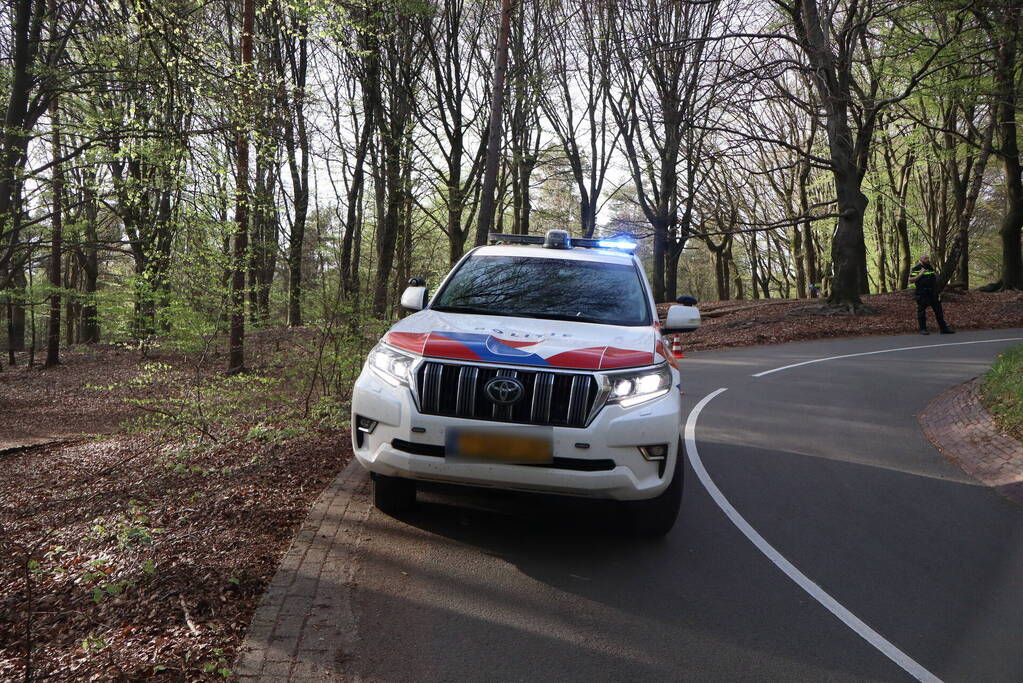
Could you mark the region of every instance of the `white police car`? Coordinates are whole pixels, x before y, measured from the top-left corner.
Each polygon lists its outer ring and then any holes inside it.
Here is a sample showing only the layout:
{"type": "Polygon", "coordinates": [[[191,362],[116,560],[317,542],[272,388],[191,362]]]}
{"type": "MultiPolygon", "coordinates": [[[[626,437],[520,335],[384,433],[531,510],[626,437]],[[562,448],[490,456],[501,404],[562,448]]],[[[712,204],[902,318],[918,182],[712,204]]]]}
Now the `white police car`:
{"type": "Polygon", "coordinates": [[[545,237],[491,235],[492,245],[473,249],[458,262],[429,301],[424,283],[414,281],[401,297],[404,308],[419,311],[394,325],[371,352],[352,394],[353,444],[357,460],[373,474],[375,506],[392,514],[413,506],[417,481],[432,481],[620,500],[638,534],[666,534],[677,517],[682,491],[680,374],[661,335],[697,329],[700,315],[694,306],[671,306],[663,328],[659,322],[649,284],[631,243],[615,240],[572,240],[565,231],[550,231],[545,237]]]}

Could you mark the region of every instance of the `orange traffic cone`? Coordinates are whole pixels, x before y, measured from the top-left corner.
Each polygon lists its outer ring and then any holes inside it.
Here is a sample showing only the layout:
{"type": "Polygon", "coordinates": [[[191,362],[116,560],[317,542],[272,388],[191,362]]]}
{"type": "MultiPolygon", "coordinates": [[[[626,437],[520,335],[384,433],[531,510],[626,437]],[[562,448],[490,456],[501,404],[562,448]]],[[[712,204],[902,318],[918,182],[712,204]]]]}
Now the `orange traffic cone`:
{"type": "Polygon", "coordinates": [[[681,336],[677,334],[672,337],[671,349],[672,355],[676,358],[683,358],[685,357],[682,351],[681,342],[681,336]]]}

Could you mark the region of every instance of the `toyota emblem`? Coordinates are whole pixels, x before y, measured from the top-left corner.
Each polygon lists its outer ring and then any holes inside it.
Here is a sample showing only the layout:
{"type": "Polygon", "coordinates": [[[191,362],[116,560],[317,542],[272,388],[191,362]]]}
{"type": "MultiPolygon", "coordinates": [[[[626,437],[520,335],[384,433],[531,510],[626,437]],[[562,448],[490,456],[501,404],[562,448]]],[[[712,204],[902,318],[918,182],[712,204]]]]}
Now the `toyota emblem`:
{"type": "Polygon", "coordinates": [[[518,402],[523,396],[525,392],[525,388],[522,382],[515,378],[499,376],[495,377],[488,381],[484,387],[484,391],[487,397],[495,404],[503,406],[508,406],[518,402]]]}

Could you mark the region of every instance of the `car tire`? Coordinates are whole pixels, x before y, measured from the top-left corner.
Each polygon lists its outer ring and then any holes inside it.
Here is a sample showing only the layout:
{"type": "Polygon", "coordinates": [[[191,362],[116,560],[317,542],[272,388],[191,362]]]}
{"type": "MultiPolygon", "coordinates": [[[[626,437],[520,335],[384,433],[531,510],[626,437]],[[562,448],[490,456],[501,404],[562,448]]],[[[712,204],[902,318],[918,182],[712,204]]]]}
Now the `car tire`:
{"type": "Polygon", "coordinates": [[[373,474],[374,504],[377,509],[389,515],[398,515],[409,511],[414,507],[416,498],[416,482],[409,479],[373,474]]]}
{"type": "Polygon", "coordinates": [[[684,451],[680,442],[671,483],[661,494],[651,499],[624,502],[629,531],[633,536],[649,538],[663,537],[672,529],[678,516],[681,504],[684,481],[684,451]]]}

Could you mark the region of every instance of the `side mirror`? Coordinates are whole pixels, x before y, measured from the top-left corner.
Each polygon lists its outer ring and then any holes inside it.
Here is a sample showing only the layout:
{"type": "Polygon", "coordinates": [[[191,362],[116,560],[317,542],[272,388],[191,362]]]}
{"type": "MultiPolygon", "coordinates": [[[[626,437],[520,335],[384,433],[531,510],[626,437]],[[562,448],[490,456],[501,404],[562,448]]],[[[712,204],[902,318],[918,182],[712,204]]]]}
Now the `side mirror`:
{"type": "Polygon", "coordinates": [[[687,306],[696,306],[698,302],[696,298],[692,296],[684,295],[683,296],[679,296],[676,300],[677,303],[687,306]]]}
{"type": "Polygon", "coordinates": [[[699,311],[695,306],[685,305],[673,305],[668,309],[665,322],[662,327],[662,333],[669,334],[688,332],[694,331],[700,327],[701,319],[699,311]]]}
{"type": "Polygon", "coordinates": [[[401,306],[406,309],[413,311],[420,311],[426,306],[427,290],[426,286],[410,286],[404,290],[401,299],[401,306]]]}

